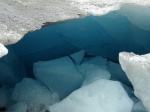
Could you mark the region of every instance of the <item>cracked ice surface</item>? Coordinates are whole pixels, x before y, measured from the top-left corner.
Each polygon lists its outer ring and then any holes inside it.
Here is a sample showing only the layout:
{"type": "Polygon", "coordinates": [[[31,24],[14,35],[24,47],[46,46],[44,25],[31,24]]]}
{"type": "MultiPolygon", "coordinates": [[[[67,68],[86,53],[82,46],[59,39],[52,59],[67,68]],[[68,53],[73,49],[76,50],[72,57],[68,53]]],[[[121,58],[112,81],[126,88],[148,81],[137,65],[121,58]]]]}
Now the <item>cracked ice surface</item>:
{"type": "Polygon", "coordinates": [[[144,106],[146,107],[149,112],[150,112],[150,84],[149,86],[150,78],[150,53],[145,55],[137,55],[133,53],[121,52],[119,55],[119,60],[122,68],[126,73],[129,79],[133,85],[134,89],[134,92],[137,97],[142,101],[144,106]]]}

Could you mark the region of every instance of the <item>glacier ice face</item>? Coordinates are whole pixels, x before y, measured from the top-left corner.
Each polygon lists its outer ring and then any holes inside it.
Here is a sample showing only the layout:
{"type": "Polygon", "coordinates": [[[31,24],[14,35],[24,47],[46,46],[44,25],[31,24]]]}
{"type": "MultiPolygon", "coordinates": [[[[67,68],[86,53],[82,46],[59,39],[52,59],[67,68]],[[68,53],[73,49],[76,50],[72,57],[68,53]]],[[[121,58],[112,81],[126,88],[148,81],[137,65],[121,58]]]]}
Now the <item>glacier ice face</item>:
{"type": "Polygon", "coordinates": [[[150,32],[145,30],[141,29],[130,22],[127,17],[121,14],[117,11],[114,11],[102,16],[89,16],[85,18],[73,20],[66,22],[61,23],[52,25],[45,27],[40,30],[33,32],[27,34],[22,40],[17,43],[13,45],[13,47],[15,51],[22,59],[27,67],[32,71],[32,64],[40,60],[44,61],[54,59],[65,56],[67,55],[67,56],[78,51],[82,49],[85,50],[87,56],[97,56],[106,57],[115,61],[116,62],[118,62],[118,56],[119,52],[125,51],[130,52],[134,52],[138,54],[144,54],[150,52],[150,43],[149,45],[150,37],[150,32]],[[45,54],[47,55],[42,55],[45,54]]]}
{"type": "Polygon", "coordinates": [[[133,85],[134,89],[134,92],[137,97],[142,101],[144,106],[145,106],[148,111],[150,111],[150,84],[149,86],[150,78],[150,54],[141,55],[137,55],[133,53],[123,52],[122,51],[119,55],[119,60],[122,68],[126,73],[129,79],[133,85]]]}
{"type": "Polygon", "coordinates": [[[49,111],[52,112],[131,112],[133,104],[133,103],[124,90],[120,83],[115,81],[111,81],[102,79],[95,82],[81,88],[75,91],[65,99],[60,102],[53,105],[49,107],[49,111]]]}
{"type": "MultiPolygon", "coordinates": [[[[150,5],[150,1],[148,0],[142,0],[144,1],[138,0],[91,0],[93,1],[87,0],[82,1],[76,0],[54,0],[56,1],[51,0],[47,1],[47,0],[40,1],[42,0],[30,0],[26,1],[22,0],[12,0],[14,1],[4,0],[6,1],[1,0],[0,7],[1,12],[0,15],[0,42],[5,45],[12,44],[18,42],[26,33],[39,29],[44,25],[52,24],[57,22],[78,18],[89,15],[103,15],[109,12],[114,10],[118,10],[122,5],[127,4],[121,13],[127,16],[131,22],[132,22],[136,25],[144,29],[149,30],[148,21],[144,19],[138,19],[133,17],[144,18],[149,18],[149,14],[147,10],[149,5],[150,5]],[[130,6],[127,5],[132,3],[133,4],[144,5],[137,7],[133,8],[129,5],[130,6]],[[145,14],[140,11],[142,10],[137,10],[140,8],[145,10],[145,14]],[[130,14],[133,13],[137,15],[135,16],[134,17],[130,14]],[[129,9],[133,11],[129,11],[130,13],[126,13],[129,9]]],[[[4,55],[4,54],[0,52],[0,56],[4,55]]]]}
{"type": "MultiPolygon", "coordinates": [[[[21,82],[17,83],[11,95],[12,100],[16,102],[24,102],[26,103],[28,107],[27,110],[30,112],[43,112],[41,111],[46,110],[47,107],[58,101],[58,96],[54,93],[51,92],[45,87],[35,80],[34,80],[30,78],[24,78],[21,82]]],[[[11,107],[16,109],[17,107],[15,106],[16,107],[11,107]]],[[[19,109],[23,109],[19,107],[17,108],[19,109]]]]}
{"type": "Polygon", "coordinates": [[[128,17],[128,18],[132,23],[136,25],[140,28],[150,31],[150,23],[149,18],[150,20],[150,15],[149,10],[150,12],[150,7],[145,7],[141,5],[129,4],[128,5],[124,5],[119,9],[121,10],[118,10],[120,13],[128,17]]]}
{"type": "Polygon", "coordinates": [[[80,73],[76,68],[73,62],[70,58],[66,56],[66,57],[59,58],[54,60],[44,61],[42,61],[34,63],[34,74],[37,80],[44,84],[46,86],[52,91],[56,92],[60,96],[60,100],[61,99],[65,97],[71,93],[74,90],[80,87],[82,83],[84,78],[83,77],[80,73]]]}

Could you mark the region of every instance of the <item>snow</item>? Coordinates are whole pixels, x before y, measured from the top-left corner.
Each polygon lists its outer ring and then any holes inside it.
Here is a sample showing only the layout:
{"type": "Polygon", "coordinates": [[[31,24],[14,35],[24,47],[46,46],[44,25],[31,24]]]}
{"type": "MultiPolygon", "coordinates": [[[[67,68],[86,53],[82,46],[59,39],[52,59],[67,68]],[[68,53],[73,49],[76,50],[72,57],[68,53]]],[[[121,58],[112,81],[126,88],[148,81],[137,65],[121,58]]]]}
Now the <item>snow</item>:
{"type": "Polygon", "coordinates": [[[44,84],[47,87],[52,91],[57,92],[61,99],[65,97],[71,93],[71,92],[80,87],[83,81],[83,77],[80,73],[76,68],[72,60],[67,56],[65,57],[59,58],[54,60],[44,61],[42,61],[34,63],[34,74],[37,80],[44,84]]]}
{"type": "MultiPolygon", "coordinates": [[[[48,106],[53,104],[58,101],[58,95],[49,91],[48,89],[35,80],[34,80],[30,78],[24,78],[21,82],[17,83],[12,93],[11,97],[13,101],[18,102],[25,102],[27,105],[27,110],[30,112],[41,112],[45,110],[48,106]]],[[[18,108],[17,107],[16,105],[17,105],[21,105],[20,104],[16,104],[14,105],[16,106],[11,108],[17,109],[15,108],[19,109],[19,110],[21,109],[25,109],[25,105],[22,107],[20,107],[18,106],[18,108]]]]}
{"type": "Polygon", "coordinates": [[[52,112],[131,112],[133,104],[133,103],[119,82],[115,81],[105,80],[106,79],[102,79],[95,82],[81,88],[75,91],[65,99],[60,102],[53,105],[49,107],[49,111],[52,112]]]}
{"type": "Polygon", "coordinates": [[[134,88],[134,92],[137,97],[142,101],[144,106],[145,106],[148,111],[150,111],[150,84],[149,86],[150,78],[150,54],[141,55],[137,55],[133,53],[123,52],[122,51],[119,55],[119,60],[122,68],[125,72],[132,84],[134,88]]]}

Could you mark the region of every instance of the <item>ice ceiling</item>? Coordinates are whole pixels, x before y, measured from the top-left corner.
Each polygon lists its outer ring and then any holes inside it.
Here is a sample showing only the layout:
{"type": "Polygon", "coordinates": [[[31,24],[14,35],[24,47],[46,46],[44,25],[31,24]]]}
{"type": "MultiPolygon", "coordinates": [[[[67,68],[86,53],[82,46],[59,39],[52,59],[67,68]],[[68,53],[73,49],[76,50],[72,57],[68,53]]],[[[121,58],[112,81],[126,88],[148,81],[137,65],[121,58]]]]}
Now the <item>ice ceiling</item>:
{"type": "Polygon", "coordinates": [[[107,0],[103,1],[95,0],[91,1],[87,0],[80,1],[76,0],[71,1],[69,0],[59,0],[54,2],[45,0],[41,1],[27,0],[28,1],[19,0],[5,1],[1,1],[0,6],[0,32],[0,93],[0,110],[4,110],[7,109],[7,112],[68,112],[72,111],[77,112],[138,112],[140,111],[145,112],[150,111],[150,98],[150,88],[149,84],[150,80],[150,57],[148,53],[150,52],[150,13],[149,0],[141,1],[130,0],[130,1],[125,0],[111,1],[107,0]],[[126,53],[128,52],[135,52],[133,53],[126,53]]]}

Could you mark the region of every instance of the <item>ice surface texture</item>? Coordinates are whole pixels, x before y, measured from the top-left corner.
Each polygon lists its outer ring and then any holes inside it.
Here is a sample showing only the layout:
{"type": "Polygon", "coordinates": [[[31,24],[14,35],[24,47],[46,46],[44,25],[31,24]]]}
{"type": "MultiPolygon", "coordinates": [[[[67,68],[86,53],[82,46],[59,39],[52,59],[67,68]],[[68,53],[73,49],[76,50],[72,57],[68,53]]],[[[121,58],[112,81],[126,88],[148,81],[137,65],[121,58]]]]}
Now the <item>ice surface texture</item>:
{"type": "Polygon", "coordinates": [[[76,68],[73,62],[68,56],[57,59],[48,61],[42,61],[35,63],[34,64],[34,74],[37,80],[39,81],[49,88],[50,90],[55,92],[59,94],[60,98],[63,98],[70,94],[72,91],[78,88],[79,88],[83,81],[83,77],[80,73],[76,68]]]}
{"type": "MultiPolygon", "coordinates": [[[[46,87],[42,86],[40,83],[35,80],[28,78],[24,78],[21,82],[17,83],[15,87],[11,96],[12,99],[16,102],[25,102],[27,105],[28,106],[27,109],[29,112],[43,112],[48,106],[53,104],[54,103],[58,101],[58,95],[49,91],[46,87]]],[[[14,108],[14,109],[18,110],[16,109],[17,107],[16,105],[20,105],[19,104],[15,104],[15,106],[14,106],[10,108],[10,110],[14,108]]],[[[19,107],[18,108],[19,109],[23,109],[21,108],[25,109],[25,106],[21,107],[23,108],[19,107]]]]}
{"type": "Polygon", "coordinates": [[[75,91],[65,99],[64,100],[49,107],[50,112],[131,112],[133,104],[133,103],[126,93],[123,88],[119,82],[102,79],[95,82],[81,88],[75,91]]]}
{"type": "Polygon", "coordinates": [[[133,53],[123,52],[122,51],[119,55],[119,60],[122,68],[126,73],[134,88],[134,92],[137,97],[142,101],[144,106],[145,106],[148,111],[150,111],[150,83],[149,85],[150,81],[150,54],[141,55],[137,55],[133,53]]]}
{"type": "Polygon", "coordinates": [[[82,85],[83,86],[84,86],[93,82],[100,79],[110,79],[111,74],[107,71],[107,67],[106,66],[107,60],[101,57],[97,56],[98,57],[95,57],[91,59],[90,60],[83,63],[79,66],[78,67],[79,71],[85,76],[85,79],[82,85]]]}

